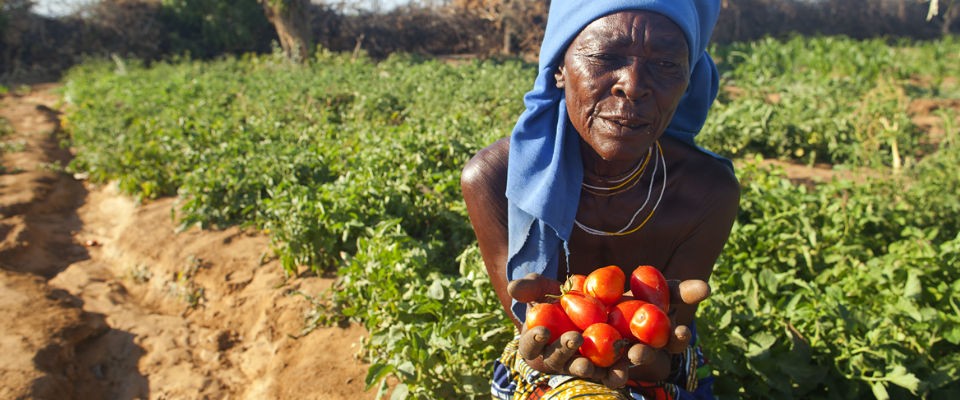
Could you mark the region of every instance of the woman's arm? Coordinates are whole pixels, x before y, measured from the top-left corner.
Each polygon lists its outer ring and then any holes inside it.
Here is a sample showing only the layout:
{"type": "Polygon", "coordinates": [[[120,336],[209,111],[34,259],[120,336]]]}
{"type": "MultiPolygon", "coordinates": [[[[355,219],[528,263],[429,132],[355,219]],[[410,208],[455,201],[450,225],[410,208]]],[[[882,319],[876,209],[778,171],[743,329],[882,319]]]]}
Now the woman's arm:
{"type": "Polygon", "coordinates": [[[503,138],[479,152],[466,163],[461,175],[461,188],[471,223],[475,233],[483,260],[493,287],[505,311],[519,330],[520,322],[511,311],[511,298],[507,291],[508,278],[506,274],[506,266],[508,250],[507,200],[505,195],[509,146],[509,138],[503,138]]]}
{"type": "MultiPolygon", "coordinates": [[[[668,279],[684,281],[694,279],[709,282],[715,264],[727,241],[738,212],[740,191],[739,184],[732,171],[714,160],[709,160],[716,166],[705,170],[713,172],[699,175],[704,179],[696,180],[700,185],[685,185],[683,190],[689,190],[693,193],[687,193],[687,198],[701,199],[702,203],[697,209],[698,216],[696,224],[692,225],[682,242],[675,248],[663,270],[664,275],[668,279]]],[[[673,317],[676,323],[687,325],[693,322],[697,306],[680,303],[673,317]]]]}

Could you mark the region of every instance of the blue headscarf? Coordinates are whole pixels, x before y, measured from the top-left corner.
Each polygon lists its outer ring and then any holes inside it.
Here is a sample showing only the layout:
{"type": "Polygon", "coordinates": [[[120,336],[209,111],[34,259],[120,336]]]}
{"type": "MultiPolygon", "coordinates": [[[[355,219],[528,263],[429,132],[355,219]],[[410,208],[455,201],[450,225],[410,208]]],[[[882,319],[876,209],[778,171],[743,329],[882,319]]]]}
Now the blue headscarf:
{"type": "MultiPolygon", "coordinates": [[[[691,72],[689,84],[665,133],[695,147],[694,138],[703,126],[708,111],[717,94],[719,78],[715,64],[705,51],[719,13],[719,0],[552,0],[544,39],[541,47],[538,73],[533,89],[524,96],[526,109],[519,119],[511,135],[507,182],[509,246],[507,269],[507,279],[514,280],[533,272],[557,278],[560,245],[568,253],[567,245],[574,224],[583,176],[583,169],[579,149],[579,136],[569,124],[563,90],[557,88],[554,76],[568,46],[584,27],[600,17],[624,10],[643,10],[655,12],[668,17],[683,30],[688,43],[691,72]]],[[[513,302],[512,311],[522,322],[525,314],[524,305],[513,302]]]]}

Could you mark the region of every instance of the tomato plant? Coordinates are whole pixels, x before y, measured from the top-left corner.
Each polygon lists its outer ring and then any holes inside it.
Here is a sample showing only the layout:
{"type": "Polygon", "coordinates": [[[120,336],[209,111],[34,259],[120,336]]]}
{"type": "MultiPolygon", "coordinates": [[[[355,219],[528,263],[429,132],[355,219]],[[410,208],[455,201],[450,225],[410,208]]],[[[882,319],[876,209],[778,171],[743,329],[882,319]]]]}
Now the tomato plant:
{"type": "Polygon", "coordinates": [[[669,288],[665,279],[661,272],[653,266],[647,265],[640,265],[631,273],[630,284],[630,289],[633,295],[636,299],[645,301],[653,304],[659,307],[665,312],[669,312],[670,297],[669,288]]]}
{"type": "MultiPolygon", "coordinates": [[[[269,235],[274,255],[286,268],[336,271],[338,289],[330,292],[329,320],[348,318],[364,325],[371,334],[363,355],[371,364],[368,385],[398,379],[414,398],[435,399],[488,397],[488,364],[514,335],[478,257],[457,257],[474,243],[458,183],[464,161],[512,128],[536,69],[519,62],[446,63],[397,55],[381,62],[323,51],[303,69],[263,56],[169,63],[128,63],[122,75],[114,61],[90,62],[70,70],[64,84],[65,137],[77,153],[68,170],[87,174],[92,184],[115,182],[122,191],[142,197],[181,195],[177,215],[184,226],[225,227],[234,225],[269,235]]],[[[723,67],[721,92],[696,143],[735,160],[742,189],[740,213],[710,281],[714,293],[698,312],[699,339],[718,374],[714,388],[718,398],[864,398],[955,398],[960,381],[960,234],[960,181],[956,99],[960,96],[960,39],[891,45],[888,41],[798,37],[784,41],[771,38],[711,50],[723,67]],[[850,180],[832,179],[800,185],[770,163],[734,158],[742,153],[814,163],[834,161],[849,162],[833,172],[875,168],[850,180]],[[930,116],[943,121],[938,138],[911,122],[913,97],[941,104],[930,116]],[[896,154],[904,158],[898,174],[889,173],[896,154]]]]}
{"type": "Polygon", "coordinates": [[[601,367],[609,367],[622,357],[626,349],[626,343],[622,338],[619,332],[612,326],[606,323],[596,323],[588,327],[583,332],[583,342],[579,349],[580,354],[587,358],[595,365],[601,367]]]}
{"type": "Polygon", "coordinates": [[[586,276],[583,283],[583,292],[600,300],[603,304],[608,306],[616,303],[621,297],[625,289],[626,279],[625,275],[618,265],[609,265],[595,270],[586,276]]]}

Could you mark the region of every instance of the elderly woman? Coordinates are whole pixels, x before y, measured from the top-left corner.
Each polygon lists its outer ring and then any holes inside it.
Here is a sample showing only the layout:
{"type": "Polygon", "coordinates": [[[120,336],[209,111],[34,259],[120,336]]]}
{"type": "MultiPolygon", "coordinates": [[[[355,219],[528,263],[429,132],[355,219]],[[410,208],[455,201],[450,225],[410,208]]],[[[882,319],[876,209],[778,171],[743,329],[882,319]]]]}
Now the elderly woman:
{"type": "MultiPolygon", "coordinates": [[[[561,280],[608,265],[621,266],[627,276],[639,264],[655,265],[674,286],[707,281],[728,236],[738,210],[739,187],[730,162],[694,144],[717,92],[718,77],[715,65],[705,50],[719,11],[719,0],[556,0],[551,3],[535,86],[524,98],[526,108],[509,138],[501,139],[473,157],[462,172],[462,187],[468,211],[489,276],[505,310],[520,331],[529,301],[545,301],[545,295],[558,293],[561,280]]],[[[567,334],[551,345],[541,331],[524,330],[497,362],[492,391],[497,398],[565,398],[587,394],[604,398],[667,398],[710,397],[709,376],[704,380],[703,360],[695,343],[696,329],[692,338],[676,337],[670,340],[682,343],[679,351],[656,350],[654,361],[636,365],[623,361],[608,368],[571,371],[582,337],[567,334]],[[538,349],[519,355],[518,347],[538,349]]],[[[673,296],[681,301],[670,308],[674,324],[692,327],[697,304],[706,296],[673,296]]]]}

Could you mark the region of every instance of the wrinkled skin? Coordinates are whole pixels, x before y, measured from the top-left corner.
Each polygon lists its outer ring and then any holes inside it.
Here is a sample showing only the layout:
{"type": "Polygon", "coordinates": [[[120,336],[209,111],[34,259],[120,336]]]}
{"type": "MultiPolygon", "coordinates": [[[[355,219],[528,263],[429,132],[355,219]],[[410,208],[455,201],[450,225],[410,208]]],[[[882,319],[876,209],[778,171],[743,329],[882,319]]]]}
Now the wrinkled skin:
{"type": "MultiPolygon", "coordinates": [[[[662,202],[655,211],[649,205],[640,210],[643,215],[653,214],[643,229],[625,236],[596,236],[575,227],[568,242],[569,256],[560,255],[559,280],[573,274],[589,274],[595,267],[619,265],[627,276],[639,264],[655,265],[669,281],[708,281],[714,264],[727,239],[738,210],[739,184],[731,171],[717,159],[663,134],[688,84],[689,61],[684,35],[672,21],[656,13],[631,11],[612,14],[592,22],[571,43],[555,76],[557,86],[564,90],[571,123],[580,135],[585,184],[604,185],[621,177],[643,160],[659,140],[668,172],[662,202]]],[[[504,138],[483,149],[466,164],[460,180],[465,202],[489,277],[505,311],[520,330],[520,320],[512,314],[506,264],[508,248],[506,178],[510,138],[504,138]]],[[[581,191],[576,219],[587,226],[610,232],[620,230],[644,202],[650,192],[659,194],[664,184],[660,173],[651,184],[652,173],[647,172],[632,189],[609,197],[581,191]]],[[[679,326],[692,324],[699,299],[686,299],[671,306],[671,317],[679,326]]],[[[663,366],[664,351],[655,352],[630,349],[631,353],[652,363],[653,377],[669,374],[669,360],[663,366]]],[[[590,378],[616,388],[627,365],[616,365],[604,371],[590,371],[590,378]]],[[[546,372],[561,372],[579,358],[570,356],[561,368],[552,368],[537,362],[542,355],[530,357],[532,366],[546,372]]],[[[572,350],[544,348],[557,359],[572,350]]],[[[521,302],[538,300],[529,293],[523,293],[521,302]]],[[[579,346],[574,338],[567,347],[579,346]]],[[[527,287],[552,287],[538,283],[527,287]]],[[[630,373],[643,369],[631,368],[630,373]]]]}
{"type": "Polygon", "coordinates": [[[687,45],[682,31],[670,20],[657,14],[632,12],[614,14],[591,23],[571,43],[555,76],[557,86],[564,89],[570,121],[585,143],[584,162],[586,169],[601,176],[622,173],[637,163],[660,136],[669,124],[688,83],[689,66],[687,45]]]}

